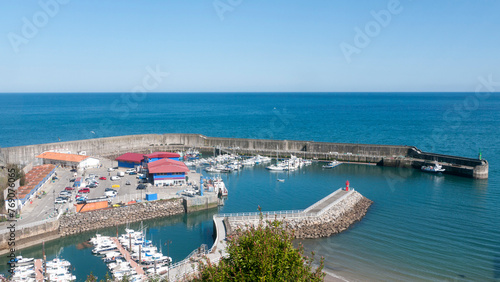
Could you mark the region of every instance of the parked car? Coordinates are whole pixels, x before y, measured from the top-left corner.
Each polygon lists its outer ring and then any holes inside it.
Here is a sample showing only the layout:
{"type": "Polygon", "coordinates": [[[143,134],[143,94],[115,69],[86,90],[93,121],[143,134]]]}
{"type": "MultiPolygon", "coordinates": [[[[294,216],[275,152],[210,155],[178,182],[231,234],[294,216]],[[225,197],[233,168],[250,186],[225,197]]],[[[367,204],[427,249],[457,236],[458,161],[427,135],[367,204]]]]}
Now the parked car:
{"type": "Polygon", "coordinates": [[[71,191],[75,190],[75,187],[65,187],[65,189],[63,190],[67,191],[71,191]]]}
{"type": "Polygon", "coordinates": [[[90,189],[88,188],[83,188],[79,190],[78,189],[78,193],[90,193],[90,189]]]}
{"type": "Polygon", "coordinates": [[[109,191],[113,191],[117,192],[117,190],[110,188],[105,188],[105,192],[109,191]]]}
{"type": "Polygon", "coordinates": [[[137,187],[138,190],[146,189],[146,185],[144,184],[139,184],[137,187]]]}
{"type": "Polygon", "coordinates": [[[112,176],[111,175],[110,180],[115,181],[120,180],[120,177],[118,176],[112,176]]]}
{"type": "Polygon", "coordinates": [[[63,204],[67,202],[67,200],[62,198],[56,198],[54,203],[57,204],[63,204]]]}
{"type": "Polygon", "coordinates": [[[88,198],[82,197],[78,197],[80,198],[76,198],[76,202],[79,203],[85,203],[87,199],[88,198]]]}
{"type": "Polygon", "coordinates": [[[135,169],[129,168],[131,169],[128,169],[124,172],[128,173],[135,172],[135,169]]]}
{"type": "Polygon", "coordinates": [[[106,197],[115,197],[117,194],[117,192],[115,191],[106,191],[105,194],[106,197]]]}
{"type": "Polygon", "coordinates": [[[133,171],[128,174],[130,175],[137,175],[137,172],[133,171]]]}
{"type": "Polygon", "coordinates": [[[71,182],[75,182],[76,178],[72,178],[68,181],[71,182]]]}
{"type": "Polygon", "coordinates": [[[87,199],[88,198],[87,194],[77,194],[75,197],[76,201],[77,200],[81,198],[83,198],[87,199]]]}
{"type": "Polygon", "coordinates": [[[62,196],[67,196],[71,195],[71,192],[64,190],[60,192],[59,195],[62,196]]]}
{"type": "Polygon", "coordinates": [[[98,179],[100,180],[107,180],[107,178],[103,176],[98,179]]]}
{"type": "Polygon", "coordinates": [[[90,188],[96,188],[99,186],[97,184],[93,183],[89,184],[85,187],[90,188]]]}
{"type": "Polygon", "coordinates": [[[131,185],[131,182],[128,180],[127,179],[125,184],[127,185],[131,185]]]}
{"type": "Polygon", "coordinates": [[[118,176],[122,177],[126,175],[125,174],[123,171],[118,171],[117,173],[117,177],[118,176]]]}
{"type": "Polygon", "coordinates": [[[108,167],[108,172],[110,172],[114,171],[114,168],[110,167],[109,169],[108,167]]]}

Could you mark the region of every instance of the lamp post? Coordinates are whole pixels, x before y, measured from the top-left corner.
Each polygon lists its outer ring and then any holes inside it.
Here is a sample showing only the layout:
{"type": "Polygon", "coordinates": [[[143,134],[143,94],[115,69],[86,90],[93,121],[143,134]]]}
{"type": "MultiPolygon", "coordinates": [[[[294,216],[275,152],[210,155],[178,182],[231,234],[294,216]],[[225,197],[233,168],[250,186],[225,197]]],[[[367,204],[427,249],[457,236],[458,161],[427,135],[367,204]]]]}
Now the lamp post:
{"type": "Polygon", "coordinates": [[[56,208],[55,205],[56,207],[55,200],[55,189],[54,187],[53,194],[54,208],[54,214],[55,212],[56,208]]]}

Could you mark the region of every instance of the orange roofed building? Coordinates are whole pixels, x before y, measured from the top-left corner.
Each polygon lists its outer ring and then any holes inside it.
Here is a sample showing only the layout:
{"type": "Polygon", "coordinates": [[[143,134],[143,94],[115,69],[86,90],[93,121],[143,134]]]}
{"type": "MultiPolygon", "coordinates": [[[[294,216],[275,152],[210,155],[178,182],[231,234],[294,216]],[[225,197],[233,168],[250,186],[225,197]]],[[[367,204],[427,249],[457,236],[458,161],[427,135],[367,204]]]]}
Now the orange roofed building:
{"type": "Polygon", "coordinates": [[[95,167],[99,167],[100,163],[98,159],[83,155],[71,154],[62,153],[54,152],[45,152],[37,156],[37,158],[42,159],[44,164],[50,164],[59,165],[63,167],[72,167],[77,169],[81,169],[95,167]]]}
{"type": "MultiPolygon", "coordinates": [[[[56,170],[56,166],[51,164],[46,164],[39,166],[34,166],[25,176],[25,184],[17,189],[16,194],[18,201],[18,208],[21,209],[35,197],[37,192],[41,190],[44,184],[50,181],[56,170]]],[[[7,195],[4,195],[4,198],[7,199],[7,195]]],[[[8,191],[6,188],[4,193],[8,191]]],[[[6,204],[7,207],[7,201],[6,204]]]]}

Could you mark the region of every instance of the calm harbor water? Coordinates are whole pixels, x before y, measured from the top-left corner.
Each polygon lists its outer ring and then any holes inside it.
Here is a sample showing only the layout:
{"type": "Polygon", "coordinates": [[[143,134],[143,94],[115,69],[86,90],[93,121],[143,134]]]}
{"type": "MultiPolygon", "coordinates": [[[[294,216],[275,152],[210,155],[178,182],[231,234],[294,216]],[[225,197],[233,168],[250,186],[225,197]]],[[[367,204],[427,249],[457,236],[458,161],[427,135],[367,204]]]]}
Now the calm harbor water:
{"type": "MultiPolygon", "coordinates": [[[[476,180],[446,175],[432,175],[413,170],[350,164],[344,164],[332,170],[323,170],[317,164],[293,173],[272,173],[259,166],[224,176],[230,195],[221,212],[256,211],[259,204],[264,210],[303,209],[349,181],[352,186],[374,202],[366,217],[344,233],[328,238],[303,241],[306,249],[326,258],[327,271],[355,280],[404,280],[491,281],[500,280],[500,211],[499,159],[500,96],[494,95],[480,101],[475,108],[462,106],[474,93],[350,94],[284,94],[151,94],[135,104],[122,104],[123,94],[1,94],[0,146],[13,146],[100,137],[131,134],[179,132],[204,134],[210,136],[307,140],[341,142],[415,145],[423,150],[476,158],[480,149],[490,165],[489,180],[476,180]],[[286,179],[284,183],[276,182],[277,177],[286,179]]],[[[162,240],[163,252],[167,254],[166,240],[172,240],[168,252],[178,262],[201,244],[213,244],[211,216],[219,210],[210,211],[144,222],[157,246],[162,240]]],[[[106,267],[81,244],[96,232],[91,232],[46,243],[48,257],[60,256],[69,260],[75,265],[75,273],[82,281],[90,271],[101,277],[105,274],[106,267]]],[[[21,251],[24,256],[41,256],[41,247],[35,247],[21,251]]],[[[99,233],[115,234],[114,228],[99,233]]],[[[0,273],[7,270],[1,261],[0,273]]]]}

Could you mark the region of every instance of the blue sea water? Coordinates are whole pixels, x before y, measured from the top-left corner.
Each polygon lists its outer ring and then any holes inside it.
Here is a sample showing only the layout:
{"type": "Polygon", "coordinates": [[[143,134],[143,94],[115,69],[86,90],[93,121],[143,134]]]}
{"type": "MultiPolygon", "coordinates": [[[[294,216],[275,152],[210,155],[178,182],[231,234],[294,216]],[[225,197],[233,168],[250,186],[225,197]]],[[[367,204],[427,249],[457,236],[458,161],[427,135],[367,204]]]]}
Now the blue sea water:
{"type": "MultiPolygon", "coordinates": [[[[79,93],[47,94],[0,94],[0,146],[4,147],[133,134],[156,133],[199,133],[209,136],[406,145],[413,145],[425,151],[477,158],[479,150],[490,165],[489,180],[476,180],[447,175],[437,176],[414,170],[347,164],[326,172],[317,165],[289,174],[270,173],[262,167],[248,168],[239,173],[224,176],[231,194],[221,212],[254,211],[259,205],[265,210],[298,209],[305,208],[340,186],[348,179],[357,190],[374,202],[366,217],[344,233],[327,238],[302,241],[306,249],[326,258],[325,265],[329,272],[354,280],[410,280],[491,281],[500,280],[500,148],[500,94],[478,96],[474,93],[275,93],[262,94],[242,93],[215,93],[151,94],[136,96],[126,93],[79,93]],[[286,179],[284,184],[276,182],[277,177],[286,179]]],[[[202,243],[212,245],[211,215],[218,210],[147,222],[155,242],[171,240],[169,253],[177,262],[202,243]]],[[[92,261],[90,251],[77,244],[91,237],[90,233],[47,243],[49,257],[59,254],[75,261],[79,280],[92,270],[102,278],[105,268],[98,260],[89,267],[83,267],[85,261],[92,261]]],[[[24,255],[40,255],[40,247],[23,250],[24,255]]],[[[102,231],[113,234],[115,230],[109,229],[102,231]]]]}

